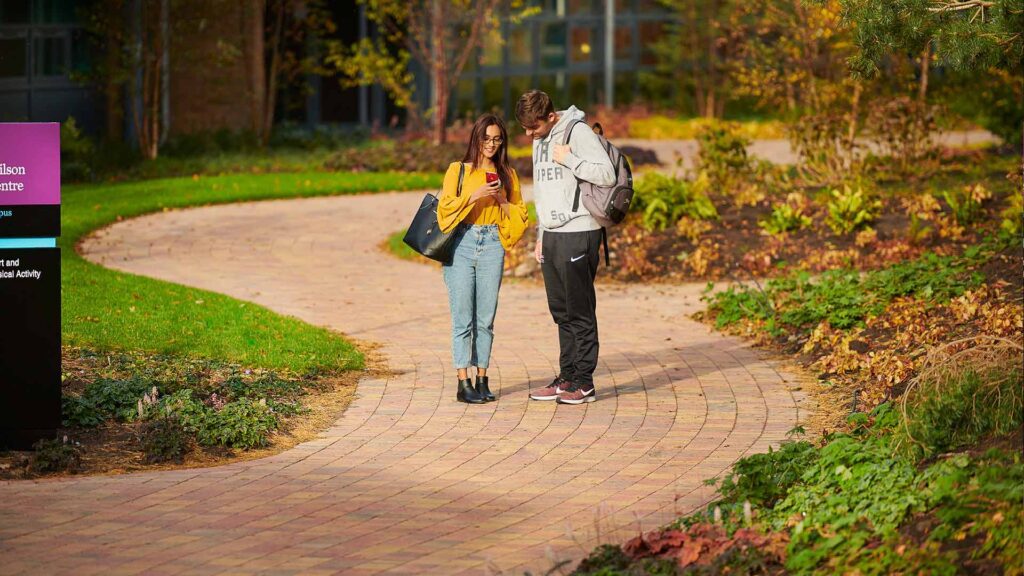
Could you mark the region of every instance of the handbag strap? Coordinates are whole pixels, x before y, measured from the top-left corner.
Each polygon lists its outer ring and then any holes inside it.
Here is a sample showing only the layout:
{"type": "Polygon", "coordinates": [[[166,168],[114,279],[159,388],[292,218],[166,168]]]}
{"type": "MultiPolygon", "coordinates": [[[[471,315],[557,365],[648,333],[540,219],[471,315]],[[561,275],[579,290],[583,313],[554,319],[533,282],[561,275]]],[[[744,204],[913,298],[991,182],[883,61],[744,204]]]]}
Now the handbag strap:
{"type": "Polygon", "coordinates": [[[457,188],[457,197],[461,196],[462,187],[465,168],[465,164],[460,161],[460,167],[458,183],[457,188]]]}

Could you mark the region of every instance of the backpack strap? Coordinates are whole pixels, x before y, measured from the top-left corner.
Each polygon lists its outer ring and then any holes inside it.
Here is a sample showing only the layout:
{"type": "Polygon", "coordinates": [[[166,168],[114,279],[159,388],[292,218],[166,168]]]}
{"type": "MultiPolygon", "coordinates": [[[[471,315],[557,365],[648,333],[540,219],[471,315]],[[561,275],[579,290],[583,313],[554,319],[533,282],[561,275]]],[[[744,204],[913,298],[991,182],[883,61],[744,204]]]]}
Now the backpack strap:
{"type": "Polygon", "coordinates": [[[610,266],[609,257],[609,252],[607,236],[607,228],[602,226],[602,241],[604,250],[606,266],[610,266]]]}
{"type": "MultiPolygon", "coordinates": [[[[563,141],[563,145],[568,145],[570,140],[571,134],[574,127],[578,124],[583,122],[578,119],[573,119],[565,129],[563,141]]],[[[572,210],[574,212],[578,211],[579,207],[581,190],[578,179],[577,181],[572,210]]]]}
{"type": "Polygon", "coordinates": [[[568,145],[570,140],[571,134],[574,127],[578,124],[584,122],[578,119],[573,119],[570,123],[566,128],[564,134],[563,145],[568,145]]]}
{"type": "Polygon", "coordinates": [[[460,166],[458,183],[457,188],[457,197],[461,196],[463,181],[465,169],[465,164],[460,161],[460,166]]]}

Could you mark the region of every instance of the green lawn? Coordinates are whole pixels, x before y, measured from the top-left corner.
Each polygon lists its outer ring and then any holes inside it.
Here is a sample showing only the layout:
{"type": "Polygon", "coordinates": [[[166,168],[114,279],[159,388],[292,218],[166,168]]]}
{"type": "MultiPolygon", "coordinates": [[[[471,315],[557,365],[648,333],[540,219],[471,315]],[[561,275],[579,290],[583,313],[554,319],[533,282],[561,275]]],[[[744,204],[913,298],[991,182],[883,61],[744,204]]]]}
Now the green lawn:
{"type": "Polygon", "coordinates": [[[100,350],[127,349],[224,360],[257,367],[298,371],[350,369],[363,367],[363,357],[352,345],[334,333],[276,313],[262,307],[217,294],[111,270],[86,262],[73,248],[88,233],[118,220],[171,208],[254,200],[305,197],[389,190],[431,189],[440,186],[441,175],[409,174],[279,173],[259,175],[249,174],[155,180],[122,184],[64,186],[62,202],[62,327],[64,343],[100,350]]]}

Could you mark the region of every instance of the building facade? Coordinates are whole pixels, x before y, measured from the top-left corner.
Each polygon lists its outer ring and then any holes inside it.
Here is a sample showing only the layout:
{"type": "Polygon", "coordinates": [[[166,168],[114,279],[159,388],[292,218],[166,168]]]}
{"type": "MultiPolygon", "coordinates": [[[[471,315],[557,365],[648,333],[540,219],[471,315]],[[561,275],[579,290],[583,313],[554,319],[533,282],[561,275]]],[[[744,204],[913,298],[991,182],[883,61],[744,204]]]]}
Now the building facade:
{"type": "Polygon", "coordinates": [[[75,2],[64,0],[0,0],[0,121],[63,121],[72,116],[90,132],[99,131],[102,120],[98,112],[99,106],[96,91],[74,80],[75,75],[87,71],[91,66],[88,42],[75,2]]]}
{"type": "MultiPolygon", "coordinates": [[[[549,93],[558,105],[575,104],[586,109],[598,104],[628,104],[639,96],[638,74],[655,70],[656,58],[651,46],[665,31],[666,11],[656,0],[613,0],[610,7],[608,0],[533,0],[532,7],[535,13],[519,22],[503,18],[496,38],[489,38],[469,61],[452,96],[449,118],[466,118],[484,111],[497,110],[509,118],[519,94],[531,88],[539,88],[549,93]]],[[[343,90],[331,83],[316,81],[307,106],[309,121],[364,125],[387,125],[398,112],[388,105],[385,95],[377,88],[343,90]]],[[[334,4],[334,18],[341,23],[339,31],[343,40],[351,42],[373,35],[373,28],[354,0],[334,4]]],[[[416,93],[420,109],[431,107],[431,86],[425,74],[414,66],[417,80],[416,93]]]]}
{"type": "MultiPolygon", "coordinates": [[[[470,59],[450,100],[449,119],[468,118],[484,111],[497,110],[509,118],[519,93],[534,87],[547,91],[560,106],[572,103],[586,109],[598,104],[625,104],[638,97],[638,74],[654,70],[655,58],[650,44],[662,34],[666,14],[656,0],[531,0],[532,15],[515,23],[506,13],[497,32],[470,59]]],[[[96,0],[0,0],[0,121],[65,121],[70,115],[90,134],[116,135],[133,142],[133,107],[139,103],[130,87],[113,88],[85,81],[104,55],[98,55],[91,46],[85,21],[96,0]]],[[[261,118],[262,95],[255,80],[263,65],[263,45],[255,40],[264,24],[260,3],[199,0],[176,0],[170,4],[170,19],[180,32],[172,37],[162,113],[167,133],[172,135],[207,130],[254,130],[261,118]],[[223,46],[231,47],[229,59],[223,46]]],[[[306,90],[280,95],[277,118],[313,127],[323,124],[386,128],[404,120],[404,111],[394,106],[380,87],[343,88],[336,78],[308,76],[306,90]]],[[[332,0],[326,4],[337,26],[334,38],[350,44],[376,33],[357,0],[332,0]]],[[[414,65],[417,101],[421,111],[431,108],[431,87],[426,75],[414,65]]],[[[127,27],[137,26],[144,0],[126,0],[119,4],[127,27]]]]}

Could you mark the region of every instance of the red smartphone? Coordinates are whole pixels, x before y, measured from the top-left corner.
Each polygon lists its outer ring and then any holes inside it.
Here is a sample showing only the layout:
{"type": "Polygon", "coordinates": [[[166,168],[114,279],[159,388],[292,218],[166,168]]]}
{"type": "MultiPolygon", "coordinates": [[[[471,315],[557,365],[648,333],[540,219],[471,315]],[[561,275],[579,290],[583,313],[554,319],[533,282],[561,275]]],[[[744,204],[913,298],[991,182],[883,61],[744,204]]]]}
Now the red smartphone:
{"type": "Polygon", "coordinates": [[[499,181],[499,177],[497,173],[490,172],[486,172],[486,183],[490,184],[490,183],[494,182],[499,181]]]}

